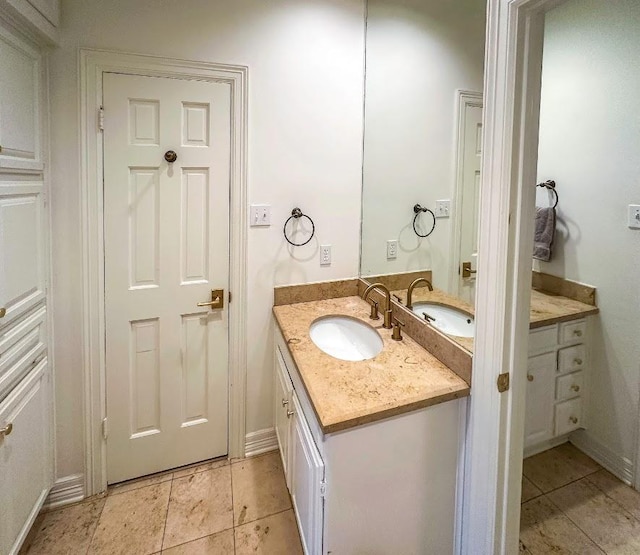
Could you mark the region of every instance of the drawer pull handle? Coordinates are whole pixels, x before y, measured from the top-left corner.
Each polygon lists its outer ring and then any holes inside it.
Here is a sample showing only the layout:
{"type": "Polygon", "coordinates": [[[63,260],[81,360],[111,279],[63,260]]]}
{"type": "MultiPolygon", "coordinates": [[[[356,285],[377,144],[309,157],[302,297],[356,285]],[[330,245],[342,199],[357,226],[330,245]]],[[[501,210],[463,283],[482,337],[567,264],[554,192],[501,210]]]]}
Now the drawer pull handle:
{"type": "Polygon", "coordinates": [[[534,376],[530,374],[527,374],[527,378],[529,382],[535,381],[534,380],[534,376]]]}
{"type": "Polygon", "coordinates": [[[575,364],[578,365],[582,365],[583,361],[581,358],[575,358],[574,361],[575,364]]]}
{"type": "Polygon", "coordinates": [[[287,411],[287,418],[290,418],[294,413],[295,415],[294,411],[288,410],[287,411]]]}
{"type": "Polygon", "coordinates": [[[8,423],[5,427],[1,428],[0,429],[0,436],[7,436],[11,434],[13,429],[13,425],[12,423],[8,423]]]}
{"type": "Polygon", "coordinates": [[[572,390],[576,392],[579,392],[580,390],[580,386],[576,384],[573,384],[571,387],[572,390]]]}
{"type": "Polygon", "coordinates": [[[0,309],[0,318],[1,318],[5,317],[7,310],[6,312],[6,308],[2,307],[0,309]]]}
{"type": "Polygon", "coordinates": [[[573,331],[573,335],[578,336],[576,337],[581,337],[582,335],[582,330],[578,329],[577,329],[573,331]]]}
{"type": "Polygon", "coordinates": [[[290,402],[286,399],[282,399],[282,406],[284,407],[288,405],[289,403],[290,402]]]}
{"type": "Polygon", "coordinates": [[[578,422],[578,418],[574,416],[571,416],[569,419],[572,424],[577,424],[578,422]]]}

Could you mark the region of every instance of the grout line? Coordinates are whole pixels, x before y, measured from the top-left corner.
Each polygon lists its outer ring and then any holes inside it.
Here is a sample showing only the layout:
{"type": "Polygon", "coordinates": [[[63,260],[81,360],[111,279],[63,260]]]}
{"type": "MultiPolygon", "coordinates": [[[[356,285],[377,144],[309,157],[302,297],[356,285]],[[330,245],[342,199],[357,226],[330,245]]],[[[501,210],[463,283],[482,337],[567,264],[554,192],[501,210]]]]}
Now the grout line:
{"type": "Polygon", "coordinates": [[[163,533],[161,543],[161,547],[160,551],[164,550],[164,545],[166,533],[166,528],[168,516],[169,508],[171,501],[171,497],[173,486],[173,474],[172,476],[170,486],[169,494],[165,516],[163,531],[163,533]]]}
{"type": "Polygon", "coordinates": [[[104,498],[104,503],[103,503],[98,516],[97,519],[96,524],[90,539],[87,546],[86,554],[89,554],[91,547],[93,541],[96,533],[99,526],[100,521],[103,514],[106,503],[108,499],[108,497],[105,493],[104,498]]]}

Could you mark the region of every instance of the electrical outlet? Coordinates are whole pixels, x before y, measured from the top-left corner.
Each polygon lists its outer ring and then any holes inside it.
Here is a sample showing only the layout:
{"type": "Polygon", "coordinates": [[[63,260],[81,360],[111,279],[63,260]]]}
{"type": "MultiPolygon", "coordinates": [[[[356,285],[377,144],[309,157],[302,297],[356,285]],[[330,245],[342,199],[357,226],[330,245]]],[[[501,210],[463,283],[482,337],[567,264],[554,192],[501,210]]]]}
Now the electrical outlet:
{"type": "Polygon", "coordinates": [[[250,227],[263,226],[271,226],[271,206],[267,204],[252,204],[250,208],[250,227]]]}
{"type": "Polygon", "coordinates": [[[640,205],[630,204],[628,208],[628,227],[634,229],[640,229],[640,205]]]}
{"type": "Polygon", "coordinates": [[[387,259],[397,259],[398,241],[396,240],[388,240],[387,243],[387,253],[386,255],[387,259]]]}
{"type": "Polygon", "coordinates": [[[435,203],[435,208],[434,213],[436,218],[446,218],[450,217],[450,205],[451,201],[448,199],[443,200],[437,200],[435,203]]]}
{"type": "Polygon", "coordinates": [[[327,266],[331,264],[331,245],[320,245],[320,266],[327,266]]]}

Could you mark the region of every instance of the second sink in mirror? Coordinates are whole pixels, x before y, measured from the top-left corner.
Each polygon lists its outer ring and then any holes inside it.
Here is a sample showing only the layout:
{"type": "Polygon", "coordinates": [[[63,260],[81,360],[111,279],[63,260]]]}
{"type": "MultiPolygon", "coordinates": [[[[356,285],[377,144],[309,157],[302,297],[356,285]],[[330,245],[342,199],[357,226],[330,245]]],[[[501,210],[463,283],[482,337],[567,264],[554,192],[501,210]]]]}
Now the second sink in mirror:
{"type": "Polygon", "coordinates": [[[415,302],[412,308],[413,312],[430,323],[433,326],[447,335],[451,335],[469,338],[474,336],[475,328],[475,323],[474,318],[471,314],[455,308],[435,303],[425,302],[415,302]]]}

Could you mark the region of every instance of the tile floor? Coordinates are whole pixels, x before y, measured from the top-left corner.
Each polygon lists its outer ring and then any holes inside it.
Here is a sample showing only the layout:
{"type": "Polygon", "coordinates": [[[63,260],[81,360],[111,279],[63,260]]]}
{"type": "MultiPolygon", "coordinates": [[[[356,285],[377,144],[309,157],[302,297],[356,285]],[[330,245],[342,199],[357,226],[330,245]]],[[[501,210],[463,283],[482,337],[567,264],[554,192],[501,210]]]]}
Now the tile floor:
{"type": "Polygon", "coordinates": [[[278,451],[238,461],[217,460],[110,487],[105,495],[95,497],[74,505],[40,514],[20,554],[69,554],[148,555],[160,553],[170,555],[187,555],[302,554],[302,549],[278,451]]]}
{"type": "Polygon", "coordinates": [[[528,555],[534,555],[551,553],[585,555],[592,554],[640,554],[640,493],[627,486],[569,443],[560,446],[524,460],[520,536],[520,553],[528,555]]]}

